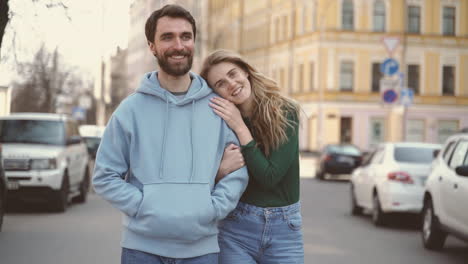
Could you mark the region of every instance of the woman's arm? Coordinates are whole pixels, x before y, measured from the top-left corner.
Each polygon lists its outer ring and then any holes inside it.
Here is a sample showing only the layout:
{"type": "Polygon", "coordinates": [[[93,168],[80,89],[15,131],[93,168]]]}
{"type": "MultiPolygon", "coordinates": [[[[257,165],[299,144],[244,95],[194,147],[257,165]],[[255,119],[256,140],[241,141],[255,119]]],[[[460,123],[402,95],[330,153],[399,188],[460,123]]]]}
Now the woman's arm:
{"type": "Polygon", "coordinates": [[[212,107],[214,112],[224,120],[227,124],[235,133],[238,138],[241,145],[245,145],[254,139],[253,138],[250,131],[243,120],[240,112],[238,108],[231,102],[227,100],[217,97],[213,97],[209,105],[212,107]]]}

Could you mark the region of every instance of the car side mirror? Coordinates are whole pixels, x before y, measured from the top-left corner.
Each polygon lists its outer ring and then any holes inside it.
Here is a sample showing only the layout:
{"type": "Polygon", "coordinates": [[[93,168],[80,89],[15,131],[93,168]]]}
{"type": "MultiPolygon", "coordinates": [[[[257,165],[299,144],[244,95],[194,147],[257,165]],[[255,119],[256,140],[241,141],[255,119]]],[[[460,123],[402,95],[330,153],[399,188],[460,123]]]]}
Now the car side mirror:
{"type": "Polygon", "coordinates": [[[464,165],[466,166],[460,166],[456,167],[456,169],[455,170],[458,175],[468,177],[468,165],[464,165]]]}
{"type": "Polygon", "coordinates": [[[433,151],[433,158],[436,158],[438,155],[440,151],[441,150],[437,149],[433,151]]]}
{"type": "Polygon", "coordinates": [[[66,144],[67,142],[67,146],[68,145],[78,144],[82,142],[82,138],[79,136],[70,136],[72,137],[68,138],[66,144]]]}

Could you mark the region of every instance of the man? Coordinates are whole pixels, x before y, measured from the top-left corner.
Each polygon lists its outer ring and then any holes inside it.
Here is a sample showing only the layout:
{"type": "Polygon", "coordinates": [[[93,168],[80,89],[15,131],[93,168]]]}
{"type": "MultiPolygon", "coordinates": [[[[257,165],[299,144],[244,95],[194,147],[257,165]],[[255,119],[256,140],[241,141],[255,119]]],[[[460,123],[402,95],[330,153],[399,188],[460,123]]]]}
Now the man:
{"type": "Polygon", "coordinates": [[[168,5],[152,13],[146,23],[145,32],[150,50],[158,60],[161,70],[145,74],[136,92],[123,101],[113,114],[106,128],[97,156],[93,182],[96,192],[118,209],[123,212],[122,263],[162,263],[205,264],[218,263],[217,222],[225,217],[236,205],[248,182],[247,171],[245,167],[231,173],[215,185],[215,178],[225,147],[232,142],[238,144],[237,138],[224,122],[209,108],[209,100],[215,95],[203,79],[190,71],[192,64],[196,27],[194,19],[189,12],[177,5],[168,5]]]}

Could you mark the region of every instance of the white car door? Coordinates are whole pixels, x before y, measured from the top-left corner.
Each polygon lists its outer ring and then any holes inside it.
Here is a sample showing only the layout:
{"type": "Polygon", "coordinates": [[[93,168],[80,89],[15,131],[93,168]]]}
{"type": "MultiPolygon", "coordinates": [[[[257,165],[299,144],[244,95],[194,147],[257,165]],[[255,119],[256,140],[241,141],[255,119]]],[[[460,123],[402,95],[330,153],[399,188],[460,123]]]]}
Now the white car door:
{"type": "Polygon", "coordinates": [[[367,208],[372,208],[373,191],[375,184],[376,186],[377,179],[384,156],[385,148],[384,146],[380,146],[377,150],[371,161],[369,167],[368,165],[367,172],[363,181],[363,202],[367,208]]]}
{"type": "Polygon", "coordinates": [[[375,153],[375,150],[374,150],[366,156],[362,163],[360,167],[356,169],[353,173],[354,177],[353,178],[354,189],[356,197],[357,202],[360,206],[364,205],[365,197],[364,190],[365,180],[368,178],[367,175],[371,160],[375,153]]]}
{"type": "Polygon", "coordinates": [[[455,148],[449,164],[449,169],[443,185],[444,191],[443,205],[445,208],[447,219],[447,225],[454,229],[468,234],[468,211],[465,206],[466,206],[468,199],[468,178],[457,174],[455,170],[456,167],[464,165],[468,165],[468,140],[460,140],[455,148]]]}

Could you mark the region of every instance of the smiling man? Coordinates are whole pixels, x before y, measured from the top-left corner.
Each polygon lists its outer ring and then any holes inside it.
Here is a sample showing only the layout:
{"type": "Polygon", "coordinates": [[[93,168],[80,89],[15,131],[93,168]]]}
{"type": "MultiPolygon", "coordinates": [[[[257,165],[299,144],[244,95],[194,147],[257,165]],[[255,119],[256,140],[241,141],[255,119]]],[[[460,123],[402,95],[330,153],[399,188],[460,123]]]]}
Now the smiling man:
{"type": "Polygon", "coordinates": [[[196,33],[195,21],[189,12],[177,5],[168,5],[151,14],[146,23],[145,32],[150,50],[157,59],[161,70],[145,74],[137,91],[122,102],[109,120],[97,154],[93,183],[95,191],[123,213],[122,255],[121,260],[122,264],[141,263],[156,263],[207,264],[218,263],[217,223],[234,209],[248,182],[247,169],[243,167],[229,174],[215,184],[215,180],[225,147],[232,143],[238,144],[237,138],[222,119],[213,112],[208,101],[215,96],[202,78],[191,71],[196,33]]]}

